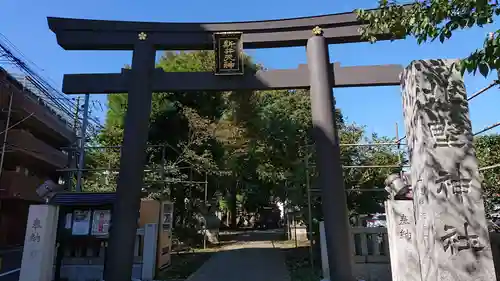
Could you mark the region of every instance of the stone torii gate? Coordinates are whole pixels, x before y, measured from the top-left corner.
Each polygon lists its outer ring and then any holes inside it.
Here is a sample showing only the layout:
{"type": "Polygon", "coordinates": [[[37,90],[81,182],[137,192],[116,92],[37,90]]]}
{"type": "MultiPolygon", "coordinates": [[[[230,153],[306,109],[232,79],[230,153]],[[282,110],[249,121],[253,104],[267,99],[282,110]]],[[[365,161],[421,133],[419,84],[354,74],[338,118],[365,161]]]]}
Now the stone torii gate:
{"type": "MultiPolygon", "coordinates": [[[[130,280],[133,258],[133,251],[143,179],[143,170],[148,131],[148,123],[153,92],[210,91],[289,89],[310,88],[315,145],[318,152],[319,184],[322,195],[330,273],[331,280],[353,281],[350,234],[340,155],[338,135],[336,128],[332,87],[349,87],[399,85],[402,66],[395,65],[342,67],[338,64],[331,65],[328,52],[328,44],[363,42],[358,30],[363,25],[353,12],[312,17],[267,21],[220,23],[154,23],[55,18],[48,18],[50,29],[56,34],[59,45],[67,50],[133,50],[132,68],[115,74],[69,74],[64,76],[63,91],[68,94],[97,93],[128,93],[128,109],[126,113],[123,145],[114,214],[104,277],[106,281],[119,281],[130,280]],[[219,76],[212,73],[167,73],[155,68],[155,54],[157,50],[210,50],[214,47],[213,34],[240,31],[240,39],[243,49],[306,46],[308,66],[300,66],[296,69],[260,71],[233,76],[219,76]]],[[[381,35],[380,40],[390,39],[390,36],[381,35]]]]}

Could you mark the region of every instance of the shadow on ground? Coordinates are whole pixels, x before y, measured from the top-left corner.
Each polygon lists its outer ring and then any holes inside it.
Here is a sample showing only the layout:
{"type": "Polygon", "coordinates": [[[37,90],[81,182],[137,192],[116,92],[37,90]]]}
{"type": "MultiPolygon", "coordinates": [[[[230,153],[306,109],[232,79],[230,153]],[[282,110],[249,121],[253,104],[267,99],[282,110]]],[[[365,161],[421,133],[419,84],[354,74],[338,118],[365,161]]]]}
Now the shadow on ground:
{"type": "Polygon", "coordinates": [[[234,231],[225,231],[220,233],[219,238],[221,246],[225,246],[237,243],[253,242],[276,241],[286,241],[286,236],[283,229],[270,229],[268,230],[256,230],[234,231]]]}
{"type": "Polygon", "coordinates": [[[267,244],[252,243],[250,247],[239,248],[221,251],[216,254],[211,258],[198,270],[194,274],[187,279],[190,281],[282,281],[290,281],[290,277],[286,265],[284,256],[280,249],[273,248],[272,244],[268,240],[267,244]]]}
{"type": "Polygon", "coordinates": [[[180,281],[186,279],[203,265],[215,252],[213,251],[196,251],[190,252],[173,253],[171,258],[172,262],[170,266],[159,273],[157,277],[158,280],[180,281]]]}
{"type": "Polygon", "coordinates": [[[311,255],[310,250],[308,246],[302,246],[300,247],[285,248],[281,249],[285,255],[286,264],[290,274],[290,281],[316,281],[321,280],[321,261],[319,256],[313,256],[313,261],[311,264],[311,255]]]}

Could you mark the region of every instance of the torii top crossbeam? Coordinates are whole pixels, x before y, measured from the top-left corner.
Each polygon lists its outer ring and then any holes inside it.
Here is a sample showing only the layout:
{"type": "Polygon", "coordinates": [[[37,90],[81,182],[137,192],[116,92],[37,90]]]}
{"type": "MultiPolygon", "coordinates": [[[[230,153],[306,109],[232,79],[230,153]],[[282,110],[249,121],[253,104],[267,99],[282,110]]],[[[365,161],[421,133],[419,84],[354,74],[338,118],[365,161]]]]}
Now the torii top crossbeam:
{"type": "MultiPolygon", "coordinates": [[[[58,44],[67,50],[132,50],[137,39],[137,32],[147,32],[149,41],[159,50],[208,50],[213,48],[212,33],[236,31],[243,32],[243,47],[246,49],[305,46],[307,41],[311,36],[311,30],[316,26],[321,27],[328,44],[358,42],[362,41],[359,30],[363,23],[358,20],[354,12],[309,17],[275,20],[239,22],[211,23],[170,23],[148,22],[113,21],[59,18],[48,17],[49,28],[57,35],[58,44]]],[[[382,35],[381,40],[389,39],[390,35],[382,35]]]]}

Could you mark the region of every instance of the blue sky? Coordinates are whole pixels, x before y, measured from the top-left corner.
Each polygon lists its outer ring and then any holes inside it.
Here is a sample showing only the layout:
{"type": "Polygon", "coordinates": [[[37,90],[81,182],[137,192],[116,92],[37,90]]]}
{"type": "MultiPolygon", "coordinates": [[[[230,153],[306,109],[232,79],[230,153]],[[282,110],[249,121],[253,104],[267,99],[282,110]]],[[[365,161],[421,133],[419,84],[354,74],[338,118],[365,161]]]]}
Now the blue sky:
{"type": "MultiPolygon", "coordinates": [[[[287,0],[256,0],[245,2],[222,0],[213,1],[199,0],[171,1],[161,0],[87,0],[83,1],[65,0],[2,0],[0,11],[0,32],[10,40],[22,53],[39,67],[42,76],[50,78],[60,90],[62,78],[65,73],[94,73],[119,72],[122,66],[131,62],[131,52],[121,52],[65,51],[57,45],[54,34],[48,29],[46,17],[51,16],[98,19],[175,22],[206,22],[259,20],[318,15],[350,11],[359,8],[371,8],[376,6],[376,0],[313,0],[309,1],[287,0]]],[[[331,62],[339,62],[343,65],[407,64],[414,59],[445,58],[462,58],[481,45],[487,33],[498,29],[500,24],[496,24],[457,33],[446,44],[434,43],[419,46],[413,38],[393,42],[363,43],[336,45],[330,47],[331,62]]],[[[399,123],[400,135],[404,133],[400,92],[398,87],[334,89],[337,104],[351,122],[366,125],[367,133],[377,132],[381,135],[395,136],[395,122],[399,123]]],[[[262,63],[269,68],[294,68],[306,62],[305,48],[275,49],[251,50],[247,53],[253,56],[256,62],[262,63]]],[[[474,132],[500,120],[500,114],[494,111],[500,103],[500,96],[496,88],[473,100],[470,106],[474,132]]],[[[471,94],[490,83],[491,79],[467,76],[466,81],[467,91],[471,94]]],[[[104,113],[95,108],[91,115],[102,117],[104,113]]],[[[94,96],[93,98],[105,104],[105,96],[94,96]]]]}

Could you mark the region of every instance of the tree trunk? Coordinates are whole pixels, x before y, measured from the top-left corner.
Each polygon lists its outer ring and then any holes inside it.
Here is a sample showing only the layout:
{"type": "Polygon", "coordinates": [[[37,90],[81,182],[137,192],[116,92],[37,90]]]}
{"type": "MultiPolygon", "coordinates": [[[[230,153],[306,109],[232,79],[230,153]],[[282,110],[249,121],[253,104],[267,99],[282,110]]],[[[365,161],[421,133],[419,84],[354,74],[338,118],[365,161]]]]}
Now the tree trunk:
{"type": "Polygon", "coordinates": [[[237,188],[238,182],[235,183],[237,184],[233,184],[231,185],[230,194],[230,227],[234,229],[237,228],[237,202],[236,198],[237,192],[237,188]]]}

